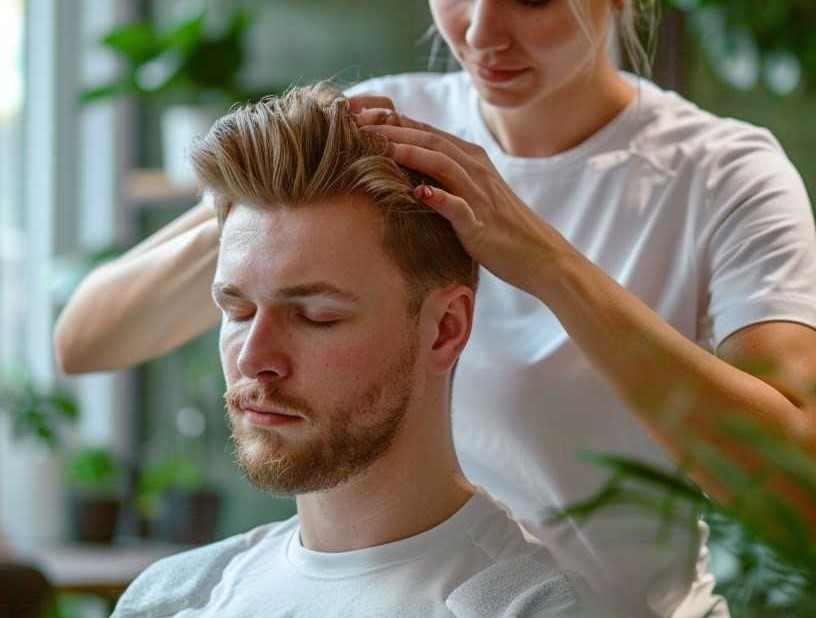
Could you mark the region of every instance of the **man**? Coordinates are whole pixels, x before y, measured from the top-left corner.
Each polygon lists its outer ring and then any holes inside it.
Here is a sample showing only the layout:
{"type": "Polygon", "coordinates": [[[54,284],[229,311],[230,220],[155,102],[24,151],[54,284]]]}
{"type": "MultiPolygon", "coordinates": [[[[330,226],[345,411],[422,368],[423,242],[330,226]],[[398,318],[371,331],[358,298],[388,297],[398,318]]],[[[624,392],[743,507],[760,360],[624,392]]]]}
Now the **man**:
{"type": "Polygon", "coordinates": [[[159,562],[140,576],[118,603],[115,617],[393,617],[604,616],[579,578],[562,574],[546,549],[528,542],[502,509],[466,481],[458,465],[451,438],[450,387],[455,364],[470,335],[478,270],[445,219],[414,201],[412,178],[386,156],[387,142],[358,129],[345,98],[326,85],[317,85],[241,108],[219,120],[194,150],[193,161],[202,183],[213,193],[222,238],[212,296],[222,311],[220,351],[228,389],[225,395],[238,466],[258,489],[296,497],[299,515],[159,562]]]}

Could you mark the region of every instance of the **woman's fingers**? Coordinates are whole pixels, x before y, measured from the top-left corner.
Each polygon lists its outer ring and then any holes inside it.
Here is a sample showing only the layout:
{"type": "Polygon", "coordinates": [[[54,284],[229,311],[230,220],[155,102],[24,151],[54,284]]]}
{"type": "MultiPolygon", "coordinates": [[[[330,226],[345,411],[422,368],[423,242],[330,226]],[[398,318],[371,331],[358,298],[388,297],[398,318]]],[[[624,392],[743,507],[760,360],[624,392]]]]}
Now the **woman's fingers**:
{"type": "Polygon", "coordinates": [[[442,189],[429,187],[425,185],[417,186],[414,192],[417,199],[427,205],[450,221],[461,241],[476,236],[484,226],[482,222],[478,220],[473,210],[465,200],[442,189]]]}
{"type": "Polygon", "coordinates": [[[391,109],[385,108],[367,108],[362,110],[355,116],[357,123],[360,127],[373,126],[371,127],[390,125],[399,126],[400,120],[399,115],[391,109]]]}
{"type": "Polygon", "coordinates": [[[373,105],[378,100],[384,100],[388,102],[387,106],[376,107],[372,105],[361,106],[356,115],[357,123],[362,127],[370,126],[375,127],[381,127],[386,126],[408,128],[413,129],[444,138],[455,145],[460,151],[471,154],[483,154],[483,149],[479,146],[437,128],[429,124],[417,121],[396,112],[392,101],[386,97],[367,97],[373,105]]]}
{"type": "Polygon", "coordinates": [[[438,181],[445,189],[466,199],[473,194],[474,184],[466,170],[455,160],[444,153],[409,144],[391,142],[392,149],[389,155],[398,164],[422,173],[438,181]]]}
{"type": "Polygon", "coordinates": [[[465,168],[469,167],[469,158],[455,143],[435,133],[407,127],[381,125],[364,126],[362,130],[374,132],[384,135],[394,144],[404,144],[417,146],[427,150],[440,152],[445,154],[465,168]]]}
{"type": "Polygon", "coordinates": [[[356,96],[349,97],[350,108],[352,113],[358,114],[365,109],[372,108],[379,108],[392,110],[396,109],[393,102],[389,97],[374,95],[358,95],[356,96]]]}
{"type": "Polygon", "coordinates": [[[373,113],[367,118],[365,123],[360,122],[360,126],[381,126],[385,125],[397,127],[409,128],[432,134],[443,138],[456,145],[461,151],[471,154],[483,154],[483,149],[477,145],[462,139],[455,135],[448,133],[429,124],[414,120],[393,110],[377,110],[377,113],[373,113]]]}

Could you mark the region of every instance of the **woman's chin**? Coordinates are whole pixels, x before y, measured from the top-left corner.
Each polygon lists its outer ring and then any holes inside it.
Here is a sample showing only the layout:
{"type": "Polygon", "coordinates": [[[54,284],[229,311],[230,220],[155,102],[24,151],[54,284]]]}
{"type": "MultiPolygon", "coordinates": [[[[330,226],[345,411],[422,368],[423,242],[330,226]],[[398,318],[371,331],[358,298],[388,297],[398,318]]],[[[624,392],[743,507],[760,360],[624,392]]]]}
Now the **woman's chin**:
{"type": "Polygon", "coordinates": [[[526,92],[503,89],[496,89],[479,85],[477,89],[481,100],[493,107],[510,109],[524,106],[529,101],[529,97],[526,92]]]}

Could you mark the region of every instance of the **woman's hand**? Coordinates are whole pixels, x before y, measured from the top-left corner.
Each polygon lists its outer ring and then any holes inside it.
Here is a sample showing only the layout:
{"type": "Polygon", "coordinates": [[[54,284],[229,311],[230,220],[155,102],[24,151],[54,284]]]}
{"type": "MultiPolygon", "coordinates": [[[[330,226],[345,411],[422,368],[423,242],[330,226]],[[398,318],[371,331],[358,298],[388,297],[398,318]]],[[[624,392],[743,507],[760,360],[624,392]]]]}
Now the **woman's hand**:
{"type": "Polygon", "coordinates": [[[546,284],[546,280],[557,273],[558,260],[576,251],[560,234],[520,200],[495,169],[483,148],[426,124],[411,120],[389,109],[369,109],[360,110],[356,118],[364,130],[374,131],[387,137],[391,145],[389,155],[399,164],[425,174],[437,180],[443,188],[419,186],[414,193],[419,200],[444,216],[451,222],[463,246],[473,258],[495,275],[512,285],[533,294],[546,284]]]}
{"type": "Polygon", "coordinates": [[[395,107],[392,100],[388,97],[375,95],[357,95],[348,98],[351,111],[355,115],[372,110],[377,117],[381,116],[383,112],[394,111],[395,107]]]}

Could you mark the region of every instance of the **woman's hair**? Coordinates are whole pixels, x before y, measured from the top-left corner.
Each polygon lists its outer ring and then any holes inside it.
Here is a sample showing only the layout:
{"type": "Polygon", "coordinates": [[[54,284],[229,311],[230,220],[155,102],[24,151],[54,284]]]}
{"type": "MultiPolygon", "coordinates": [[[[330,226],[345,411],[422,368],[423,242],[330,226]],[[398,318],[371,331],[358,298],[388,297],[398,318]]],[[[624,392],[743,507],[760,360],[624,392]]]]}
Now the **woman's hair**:
{"type": "MultiPolygon", "coordinates": [[[[638,75],[647,77],[651,76],[651,71],[657,38],[657,29],[659,20],[658,3],[654,0],[623,0],[622,6],[615,9],[615,22],[618,35],[631,67],[638,75]]],[[[573,3],[581,0],[569,0],[573,3]]]]}
{"type": "MultiPolygon", "coordinates": [[[[640,76],[650,76],[655,46],[658,20],[658,0],[624,0],[614,8],[614,24],[621,44],[631,67],[640,76]]],[[[459,67],[433,24],[423,38],[431,42],[428,66],[430,70],[438,69],[442,60],[442,70],[453,70],[459,67]]],[[[604,41],[603,33],[597,32],[591,20],[589,4],[595,0],[566,0],[586,37],[593,48],[604,41]]]]}
{"type": "Polygon", "coordinates": [[[359,195],[367,197],[383,211],[383,247],[404,275],[408,289],[410,315],[417,316],[425,298],[432,289],[454,283],[463,284],[475,290],[478,283],[478,265],[463,248],[449,222],[442,216],[415,199],[413,191],[418,184],[433,184],[432,180],[400,167],[386,155],[388,144],[384,136],[360,130],[346,98],[329,83],[321,82],[312,86],[293,88],[281,96],[269,96],[258,102],[237,107],[217,121],[206,135],[194,144],[191,156],[194,169],[204,188],[213,193],[219,227],[223,226],[233,204],[242,203],[271,208],[282,206],[303,206],[335,196],[359,195]]]}

